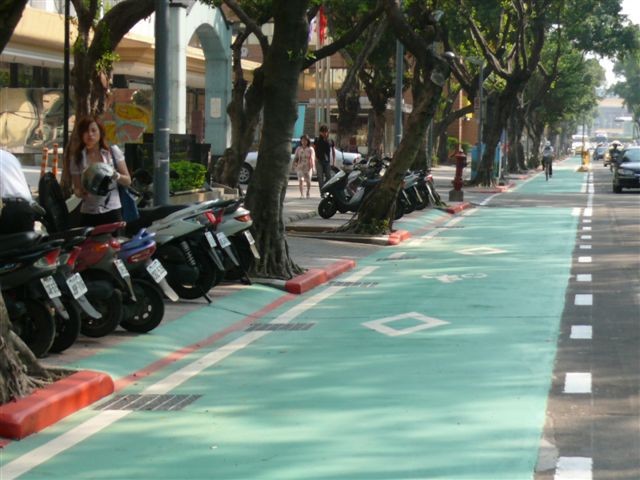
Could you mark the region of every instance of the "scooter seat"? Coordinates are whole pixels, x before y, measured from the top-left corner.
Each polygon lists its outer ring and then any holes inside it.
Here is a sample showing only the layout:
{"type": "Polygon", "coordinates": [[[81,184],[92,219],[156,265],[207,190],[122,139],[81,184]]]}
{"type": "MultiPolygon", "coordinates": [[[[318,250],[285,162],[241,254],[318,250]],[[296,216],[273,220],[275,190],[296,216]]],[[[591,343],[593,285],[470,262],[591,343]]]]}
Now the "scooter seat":
{"type": "Polygon", "coordinates": [[[75,238],[87,237],[91,234],[95,227],[78,227],[72,229],[53,233],[48,236],[49,239],[61,239],[67,242],[75,242],[75,238]]]}
{"type": "Polygon", "coordinates": [[[40,241],[41,235],[33,231],[29,231],[27,232],[23,232],[12,234],[0,235],[0,256],[4,254],[4,252],[11,251],[18,249],[24,250],[40,241]]]}
{"type": "Polygon", "coordinates": [[[92,231],[90,232],[90,236],[94,236],[101,235],[107,233],[113,233],[120,229],[124,228],[127,222],[115,222],[113,223],[105,224],[94,227],[92,231]]]}
{"type": "Polygon", "coordinates": [[[189,207],[190,205],[187,204],[183,205],[165,205],[149,208],[139,209],[139,217],[138,219],[127,224],[126,231],[129,235],[138,232],[140,229],[149,227],[154,221],[159,220],[175,212],[189,207]]]}

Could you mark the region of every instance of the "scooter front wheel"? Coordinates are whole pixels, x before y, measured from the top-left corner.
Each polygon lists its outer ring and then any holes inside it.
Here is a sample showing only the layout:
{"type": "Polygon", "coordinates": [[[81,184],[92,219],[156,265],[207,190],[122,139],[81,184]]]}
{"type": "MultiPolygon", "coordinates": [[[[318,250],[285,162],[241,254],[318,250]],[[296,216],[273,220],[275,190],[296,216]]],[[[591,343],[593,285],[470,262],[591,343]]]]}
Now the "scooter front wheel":
{"type": "Polygon", "coordinates": [[[89,292],[88,298],[97,311],[101,314],[101,318],[97,319],[86,317],[82,320],[81,333],[89,337],[96,338],[108,335],[116,329],[122,318],[122,305],[123,299],[122,292],[118,289],[114,289],[112,295],[108,298],[98,298],[91,295],[91,292],[89,292]]]}
{"type": "Polygon", "coordinates": [[[219,276],[216,272],[217,268],[213,262],[207,255],[198,248],[192,248],[192,253],[197,266],[189,268],[197,269],[197,278],[191,283],[186,283],[170,273],[167,279],[168,283],[172,287],[179,297],[186,299],[196,299],[208,293],[219,281],[219,276]]]}
{"type": "Polygon", "coordinates": [[[79,310],[71,300],[67,298],[63,298],[63,303],[69,317],[68,319],[64,319],[58,314],[55,315],[56,328],[54,340],[49,351],[56,353],[62,352],[72,346],[80,334],[82,321],[79,310]]]}
{"type": "Polygon", "coordinates": [[[42,357],[49,351],[55,336],[55,321],[46,305],[39,301],[33,300],[24,300],[25,309],[23,314],[15,318],[11,318],[12,328],[29,348],[36,357],[42,357]]]}
{"type": "Polygon", "coordinates": [[[332,197],[323,197],[318,206],[318,212],[321,217],[325,219],[331,218],[337,211],[337,205],[335,201],[332,197]]]}
{"type": "Polygon", "coordinates": [[[138,279],[133,279],[133,287],[137,300],[135,304],[125,306],[124,317],[120,325],[128,331],[139,333],[146,333],[154,329],[161,323],[165,310],[162,292],[154,285],[144,280],[138,279]]]}

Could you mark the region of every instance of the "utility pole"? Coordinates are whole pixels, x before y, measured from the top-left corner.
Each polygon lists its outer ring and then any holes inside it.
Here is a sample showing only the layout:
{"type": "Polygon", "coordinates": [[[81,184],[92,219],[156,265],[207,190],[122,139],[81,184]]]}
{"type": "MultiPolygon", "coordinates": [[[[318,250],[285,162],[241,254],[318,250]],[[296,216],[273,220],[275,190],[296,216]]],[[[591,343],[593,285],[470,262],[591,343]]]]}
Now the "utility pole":
{"type": "Polygon", "coordinates": [[[168,0],[155,0],[155,67],[154,90],[154,205],[165,205],[169,203],[169,104],[168,100],[170,93],[167,67],[169,56],[169,44],[168,40],[169,24],[169,9],[168,0]]]}
{"type": "Polygon", "coordinates": [[[63,149],[65,156],[67,153],[67,147],[69,139],[69,128],[68,121],[69,117],[70,83],[70,4],[70,0],[65,0],[64,11],[64,55],[63,78],[63,97],[64,101],[63,106],[63,149]]]}
{"type": "MultiPolygon", "coordinates": [[[[403,97],[402,93],[403,87],[404,59],[403,60],[404,52],[404,48],[402,43],[398,40],[396,42],[396,67],[395,90],[395,117],[394,140],[394,149],[397,150],[402,138],[403,118],[403,110],[402,101],[403,97]]],[[[402,7],[402,0],[398,2],[401,9],[402,7]]]]}

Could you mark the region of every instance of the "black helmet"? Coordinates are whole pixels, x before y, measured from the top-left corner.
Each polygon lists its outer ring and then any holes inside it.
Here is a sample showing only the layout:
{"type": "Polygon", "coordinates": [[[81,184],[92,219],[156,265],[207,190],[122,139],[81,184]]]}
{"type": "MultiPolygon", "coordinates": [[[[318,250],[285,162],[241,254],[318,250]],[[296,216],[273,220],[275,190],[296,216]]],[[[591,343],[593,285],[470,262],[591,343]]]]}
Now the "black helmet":
{"type": "Polygon", "coordinates": [[[105,196],[109,192],[111,185],[111,180],[115,172],[114,168],[108,164],[100,162],[90,165],[83,173],[81,179],[82,186],[86,191],[99,196],[105,196]]]}

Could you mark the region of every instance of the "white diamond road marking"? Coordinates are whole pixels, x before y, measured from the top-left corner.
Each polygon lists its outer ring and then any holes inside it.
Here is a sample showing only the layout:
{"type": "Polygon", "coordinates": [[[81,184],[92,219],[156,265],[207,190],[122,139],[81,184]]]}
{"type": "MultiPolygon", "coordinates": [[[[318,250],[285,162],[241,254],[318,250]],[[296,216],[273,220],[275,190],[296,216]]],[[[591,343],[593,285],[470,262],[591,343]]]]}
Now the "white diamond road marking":
{"type": "Polygon", "coordinates": [[[362,325],[385,335],[393,337],[410,334],[415,332],[440,326],[448,324],[449,322],[426,316],[416,312],[410,312],[403,314],[379,319],[362,323],[362,325]],[[407,319],[414,319],[419,323],[414,326],[398,330],[388,325],[393,322],[407,319]]]}
{"type": "Polygon", "coordinates": [[[499,249],[490,247],[476,247],[467,249],[459,250],[455,252],[463,255],[491,255],[503,253],[507,251],[499,249]]]}
{"type": "Polygon", "coordinates": [[[578,258],[578,262],[581,263],[591,263],[592,261],[592,257],[590,256],[581,256],[578,258]]]}
{"type": "Polygon", "coordinates": [[[593,305],[593,295],[591,294],[576,294],[575,297],[575,303],[573,303],[577,306],[589,306],[593,305]]]}
{"type": "Polygon", "coordinates": [[[577,281],[580,282],[592,282],[592,274],[578,274],[576,278],[577,281]]]}
{"type": "Polygon", "coordinates": [[[572,372],[566,373],[565,380],[564,389],[564,393],[571,394],[578,394],[591,393],[591,388],[592,382],[591,373],[587,372],[572,372]]]}
{"type": "Polygon", "coordinates": [[[592,339],[592,326],[588,325],[573,325],[571,328],[571,333],[570,338],[573,339],[588,339],[588,340],[592,339]]]}
{"type": "Polygon", "coordinates": [[[554,476],[554,480],[592,480],[592,474],[593,462],[592,458],[584,457],[559,457],[557,462],[556,471],[554,476]]]}

